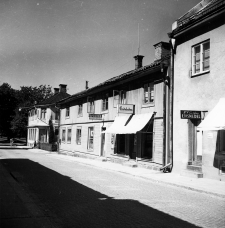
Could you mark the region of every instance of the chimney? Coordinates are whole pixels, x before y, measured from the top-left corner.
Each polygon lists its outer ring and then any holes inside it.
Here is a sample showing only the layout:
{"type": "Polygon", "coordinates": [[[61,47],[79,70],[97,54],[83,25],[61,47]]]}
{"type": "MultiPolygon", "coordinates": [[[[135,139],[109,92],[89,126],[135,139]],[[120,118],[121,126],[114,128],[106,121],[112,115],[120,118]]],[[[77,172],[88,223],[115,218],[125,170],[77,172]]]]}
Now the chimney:
{"type": "Polygon", "coordinates": [[[88,86],[88,81],[86,81],[85,88],[86,89],[90,88],[88,86]]]}
{"type": "Polygon", "coordinates": [[[59,88],[54,88],[54,94],[60,93],[59,92],[59,88]]]}
{"type": "Polygon", "coordinates": [[[155,48],[155,61],[158,60],[162,59],[165,56],[169,54],[170,54],[170,44],[166,42],[160,42],[152,46],[156,47],[155,48]]]}
{"type": "Polygon", "coordinates": [[[136,55],[135,57],[134,55],[135,63],[135,69],[141,68],[142,66],[142,61],[144,57],[145,56],[140,55],[136,55]]]}
{"type": "Polygon", "coordinates": [[[65,84],[60,84],[59,87],[59,91],[63,93],[66,93],[67,91],[66,87],[68,86],[65,84]]]}

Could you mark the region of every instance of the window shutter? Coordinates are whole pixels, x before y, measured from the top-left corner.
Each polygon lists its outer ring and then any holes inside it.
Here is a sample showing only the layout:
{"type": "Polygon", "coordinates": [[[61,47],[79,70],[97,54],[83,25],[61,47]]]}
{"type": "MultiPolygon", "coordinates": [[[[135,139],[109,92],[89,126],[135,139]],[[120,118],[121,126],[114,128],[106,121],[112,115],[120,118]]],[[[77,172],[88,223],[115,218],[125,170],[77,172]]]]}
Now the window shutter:
{"type": "Polygon", "coordinates": [[[91,97],[87,97],[87,111],[89,114],[91,110],[90,109],[90,101],[91,97]]]}

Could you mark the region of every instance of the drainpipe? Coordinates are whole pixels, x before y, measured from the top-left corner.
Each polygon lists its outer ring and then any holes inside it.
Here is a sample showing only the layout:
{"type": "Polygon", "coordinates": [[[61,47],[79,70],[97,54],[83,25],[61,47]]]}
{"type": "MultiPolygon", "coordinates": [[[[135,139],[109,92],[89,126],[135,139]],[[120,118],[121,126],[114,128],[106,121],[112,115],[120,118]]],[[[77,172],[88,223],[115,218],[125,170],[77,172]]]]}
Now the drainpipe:
{"type": "Polygon", "coordinates": [[[61,113],[60,108],[57,107],[55,103],[55,108],[59,110],[59,115],[58,128],[58,134],[57,147],[57,151],[59,154],[59,149],[60,141],[59,143],[60,139],[60,123],[61,117],[60,119],[61,113]]]}

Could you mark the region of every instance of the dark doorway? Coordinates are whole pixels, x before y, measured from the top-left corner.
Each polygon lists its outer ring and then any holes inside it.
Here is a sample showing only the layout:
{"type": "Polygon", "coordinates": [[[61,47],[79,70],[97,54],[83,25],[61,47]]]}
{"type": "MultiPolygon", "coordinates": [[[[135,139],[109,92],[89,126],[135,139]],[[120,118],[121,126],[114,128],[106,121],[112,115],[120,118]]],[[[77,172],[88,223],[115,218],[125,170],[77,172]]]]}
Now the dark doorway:
{"type": "Polygon", "coordinates": [[[116,138],[117,142],[117,153],[120,154],[125,154],[125,134],[117,134],[116,138]]]}

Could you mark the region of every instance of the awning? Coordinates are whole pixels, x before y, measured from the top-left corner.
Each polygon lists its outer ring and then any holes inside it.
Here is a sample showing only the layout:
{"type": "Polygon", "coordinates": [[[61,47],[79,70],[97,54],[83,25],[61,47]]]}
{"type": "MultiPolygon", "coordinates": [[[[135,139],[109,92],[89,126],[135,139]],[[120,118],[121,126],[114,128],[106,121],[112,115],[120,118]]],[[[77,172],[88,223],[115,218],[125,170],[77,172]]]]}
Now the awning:
{"type": "Polygon", "coordinates": [[[209,113],[206,117],[200,124],[197,128],[199,130],[225,130],[225,98],[221,98],[218,103],[209,113]]]}
{"type": "Polygon", "coordinates": [[[154,113],[152,111],[151,113],[137,114],[132,116],[131,120],[129,122],[125,127],[121,129],[119,134],[136,134],[137,132],[142,130],[150,120],[152,117],[154,113]]]}
{"type": "Polygon", "coordinates": [[[105,129],[107,130],[102,132],[102,133],[106,133],[119,134],[120,130],[124,127],[131,115],[126,115],[122,116],[116,116],[116,117],[112,125],[107,129],[105,129]]]}

